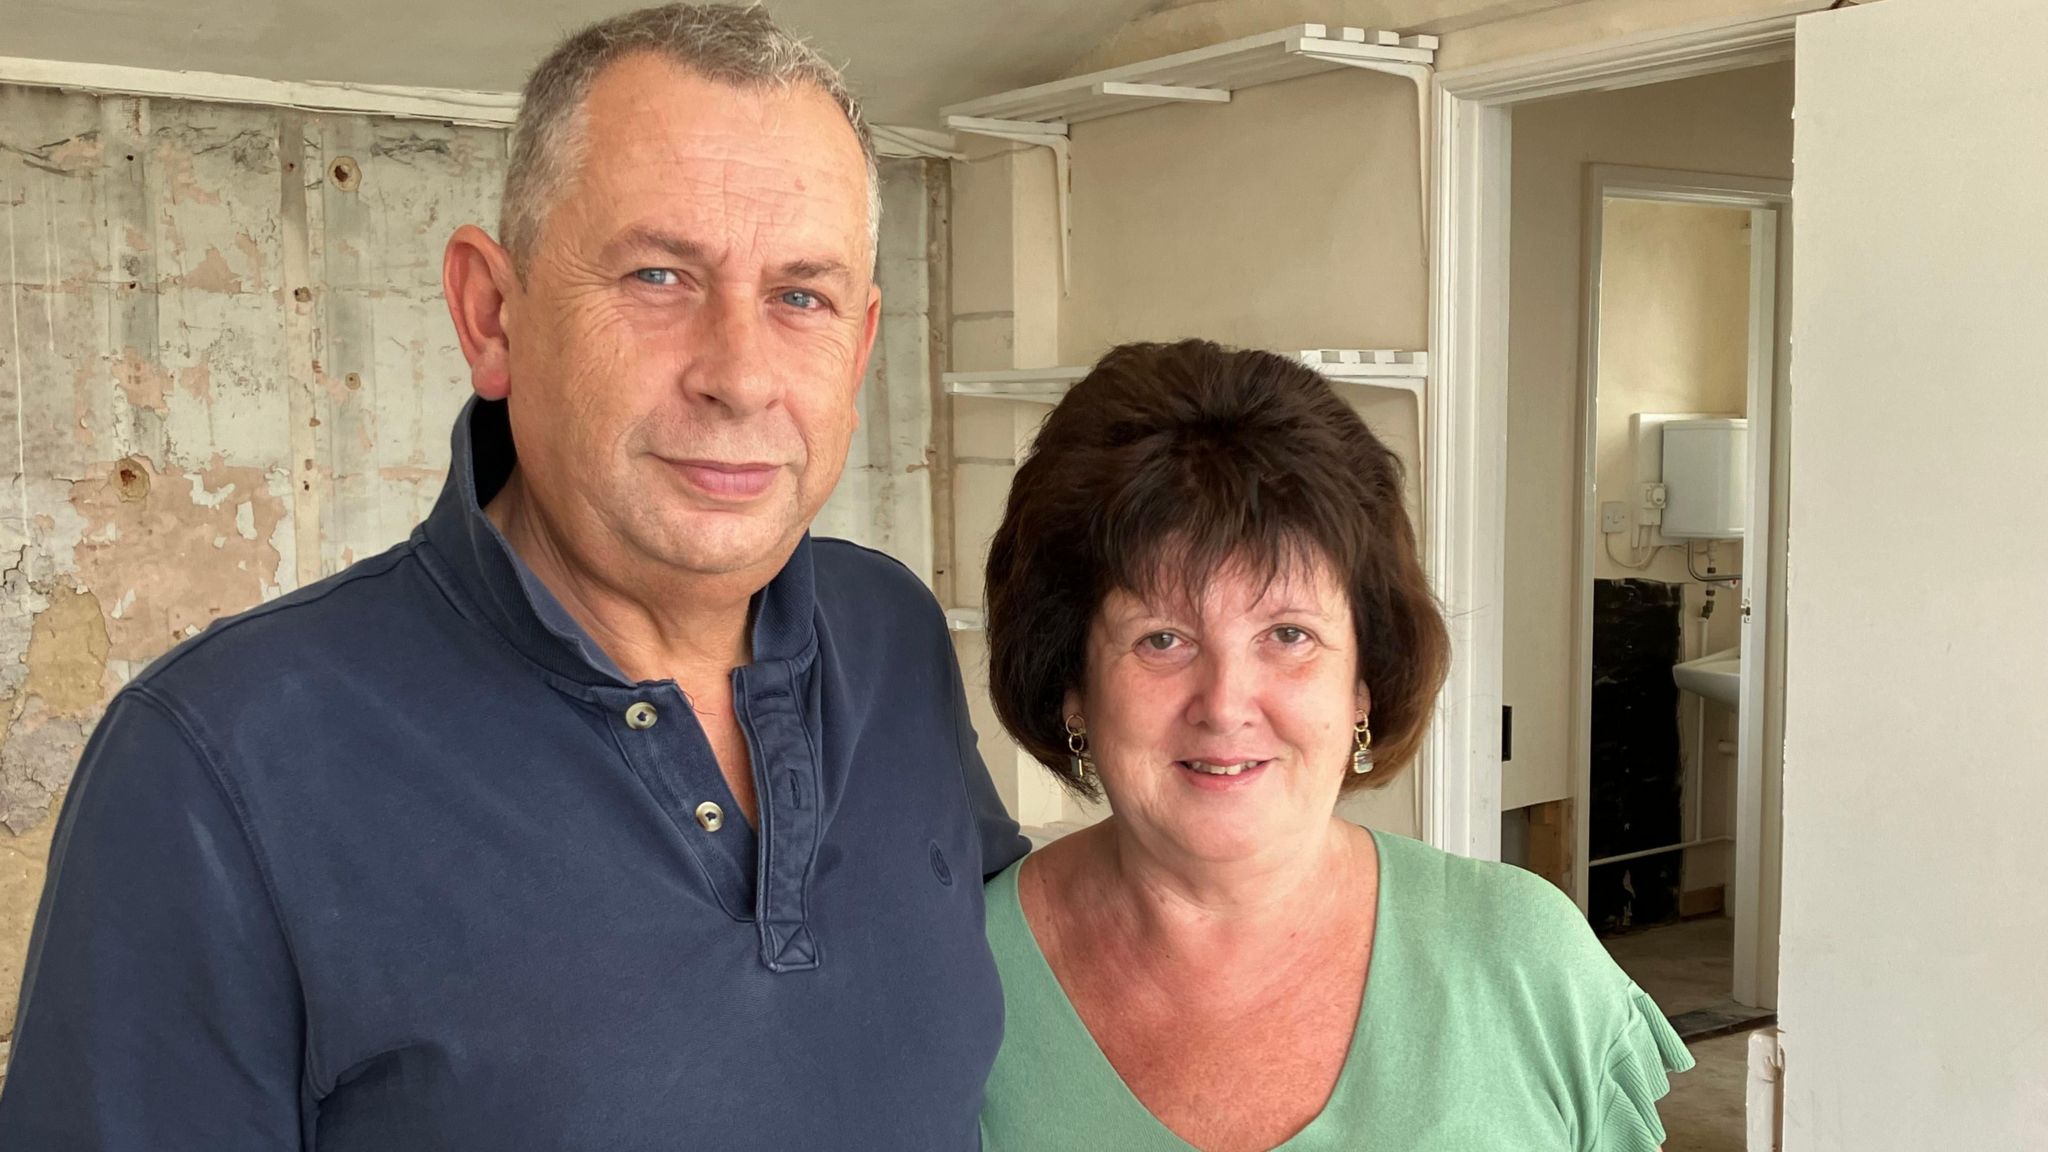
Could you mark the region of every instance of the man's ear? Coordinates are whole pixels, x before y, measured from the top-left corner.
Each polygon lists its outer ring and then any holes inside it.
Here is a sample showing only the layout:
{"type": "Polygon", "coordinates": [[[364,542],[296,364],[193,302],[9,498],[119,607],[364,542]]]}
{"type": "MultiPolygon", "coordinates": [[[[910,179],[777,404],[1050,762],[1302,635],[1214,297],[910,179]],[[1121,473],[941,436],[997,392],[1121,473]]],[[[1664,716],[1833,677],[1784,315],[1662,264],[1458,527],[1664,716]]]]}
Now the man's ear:
{"type": "Polygon", "coordinates": [[[510,342],[504,317],[521,288],[510,254],[481,228],[465,224],[452,235],[445,250],[443,272],[444,294],[464,356],[470,365],[473,391],[485,400],[503,400],[511,389],[510,342]]]}

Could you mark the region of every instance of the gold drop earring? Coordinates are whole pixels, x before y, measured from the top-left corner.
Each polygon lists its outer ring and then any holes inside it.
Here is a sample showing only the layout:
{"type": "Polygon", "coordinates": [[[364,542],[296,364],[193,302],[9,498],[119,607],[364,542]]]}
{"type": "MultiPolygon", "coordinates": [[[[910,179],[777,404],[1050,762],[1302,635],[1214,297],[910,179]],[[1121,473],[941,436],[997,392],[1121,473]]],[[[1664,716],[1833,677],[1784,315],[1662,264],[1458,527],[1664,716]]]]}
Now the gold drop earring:
{"type": "Polygon", "coordinates": [[[1085,781],[1095,774],[1095,764],[1090,754],[1086,730],[1079,715],[1066,717],[1065,727],[1070,755],[1070,772],[1076,779],[1085,781]]]}
{"type": "Polygon", "coordinates": [[[1373,767],[1372,740],[1369,718],[1361,712],[1354,724],[1354,750],[1352,758],[1351,772],[1356,775],[1364,775],[1370,773],[1373,767]]]}

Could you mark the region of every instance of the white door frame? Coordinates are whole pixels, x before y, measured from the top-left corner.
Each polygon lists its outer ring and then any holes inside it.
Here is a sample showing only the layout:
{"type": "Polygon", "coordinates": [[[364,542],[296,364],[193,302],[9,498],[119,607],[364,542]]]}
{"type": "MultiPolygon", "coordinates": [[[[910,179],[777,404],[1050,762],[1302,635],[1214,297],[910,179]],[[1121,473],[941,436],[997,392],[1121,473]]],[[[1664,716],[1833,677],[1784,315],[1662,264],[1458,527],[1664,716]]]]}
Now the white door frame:
{"type": "MultiPolygon", "coordinates": [[[[1585,192],[1580,412],[1579,526],[1576,544],[1571,746],[1572,796],[1581,800],[1591,794],[1593,586],[1602,535],[1596,487],[1599,419],[1600,276],[1606,199],[1619,198],[1748,210],[1751,220],[1746,378],[1751,477],[1747,527],[1743,539],[1741,648],[1745,671],[1739,715],[1737,793],[1734,817],[1735,864],[1729,902],[1734,929],[1735,981],[1730,993],[1739,1003],[1758,1004],[1758,946],[1767,933],[1762,921],[1766,690],[1782,690],[1782,681],[1771,678],[1764,639],[1771,626],[1767,596],[1753,596],[1752,589],[1772,587],[1773,430],[1777,380],[1789,355],[1789,331],[1778,322],[1780,276],[1789,266],[1791,184],[1783,180],[1597,164],[1588,167],[1585,192]]],[[[1573,804],[1573,894],[1582,911],[1589,907],[1589,804],[1573,804]]],[[[1694,765],[1695,780],[1703,778],[1704,765],[1694,765]]]]}
{"type": "Polygon", "coordinates": [[[1424,835],[1432,844],[1484,859],[1499,856],[1508,324],[1509,210],[1512,104],[1540,98],[1670,81],[1791,59],[1796,17],[1828,7],[1831,0],[1784,0],[1760,11],[1579,47],[1439,73],[1434,84],[1436,130],[1431,239],[1431,353],[1434,360],[1426,425],[1431,460],[1426,499],[1426,560],[1451,622],[1453,661],[1423,772],[1424,835]]]}

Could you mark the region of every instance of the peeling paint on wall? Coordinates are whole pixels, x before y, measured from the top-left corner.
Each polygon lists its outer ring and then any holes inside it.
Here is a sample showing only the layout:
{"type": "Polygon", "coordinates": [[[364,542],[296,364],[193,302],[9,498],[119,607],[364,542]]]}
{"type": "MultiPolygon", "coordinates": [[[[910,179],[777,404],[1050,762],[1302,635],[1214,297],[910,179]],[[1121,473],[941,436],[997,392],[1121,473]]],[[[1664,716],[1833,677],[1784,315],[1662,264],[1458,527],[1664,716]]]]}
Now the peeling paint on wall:
{"type": "Polygon", "coordinates": [[[24,949],[41,887],[54,810],[107,699],[149,662],[219,617],[241,611],[398,542],[427,511],[446,468],[448,424],[467,393],[467,375],[439,296],[439,248],[455,223],[493,220],[505,153],[501,131],[0,86],[0,565],[0,917],[0,1042],[10,1035],[24,949]],[[347,190],[329,174],[349,154],[347,190]]]}

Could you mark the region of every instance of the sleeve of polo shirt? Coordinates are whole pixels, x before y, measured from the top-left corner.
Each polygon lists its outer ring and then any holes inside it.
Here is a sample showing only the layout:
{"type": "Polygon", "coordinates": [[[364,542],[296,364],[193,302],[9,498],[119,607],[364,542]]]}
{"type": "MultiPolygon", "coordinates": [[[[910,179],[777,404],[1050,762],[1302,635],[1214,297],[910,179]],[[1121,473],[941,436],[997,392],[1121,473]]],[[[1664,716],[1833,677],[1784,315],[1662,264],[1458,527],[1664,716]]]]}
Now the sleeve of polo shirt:
{"type": "Polygon", "coordinates": [[[970,807],[977,826],[984,879],[995,876],[1029,851],[1030,843],[1021,833],[1019,824],[1008,812],[979,753],[977,734],[973,727],[958,658],[949,640],[944,646],[948,654],[959,755],[970,807]]]}
{"type": "Polygon", "coordinates": [[[301,1147],[302,1001],[290,955],[255,852],[221,778],[169,707],[145,691],[132,687],[117,697],[87,748],[58,820],[46,884],[32,935],[9,1072],[0,1099],[0,1148],[108,1152],[203,1149],[213,1152],[270,1152],[301,1147]]]}

